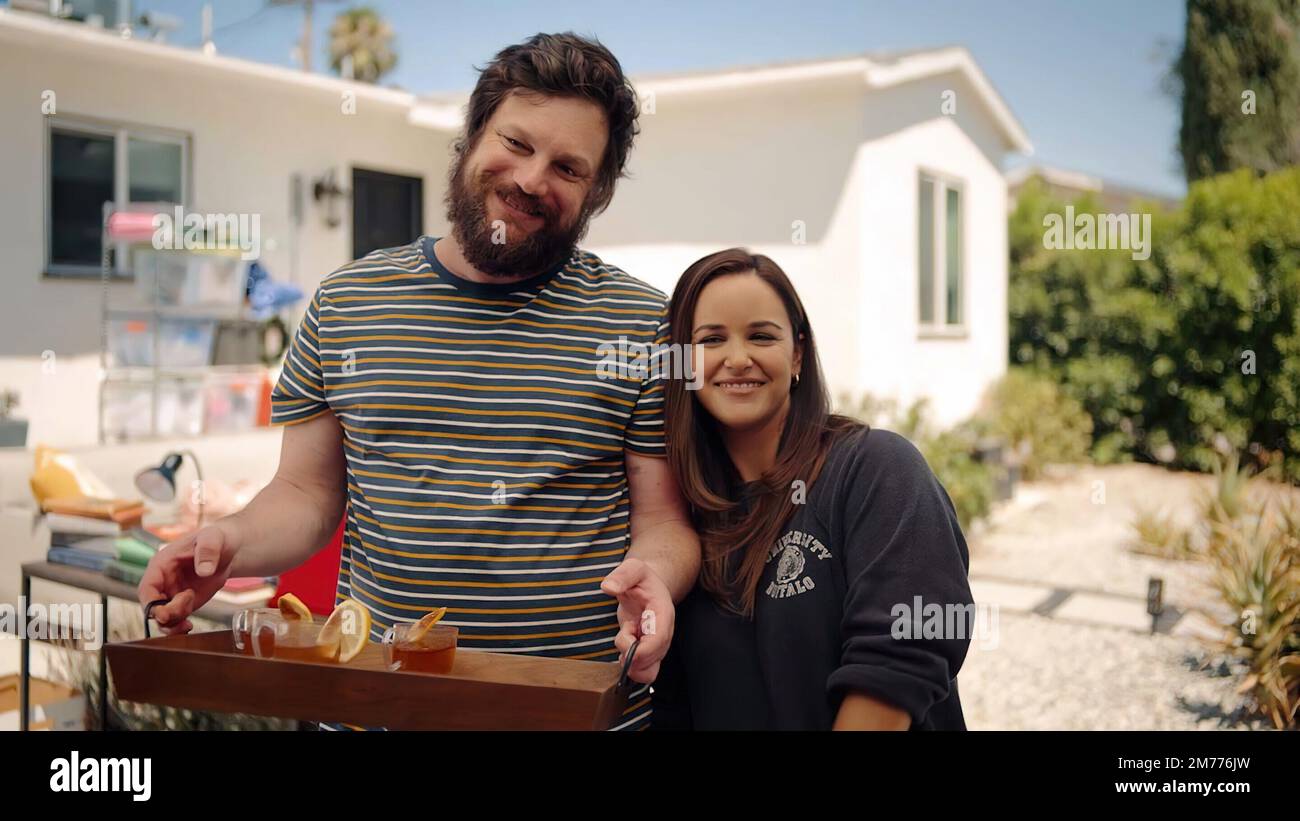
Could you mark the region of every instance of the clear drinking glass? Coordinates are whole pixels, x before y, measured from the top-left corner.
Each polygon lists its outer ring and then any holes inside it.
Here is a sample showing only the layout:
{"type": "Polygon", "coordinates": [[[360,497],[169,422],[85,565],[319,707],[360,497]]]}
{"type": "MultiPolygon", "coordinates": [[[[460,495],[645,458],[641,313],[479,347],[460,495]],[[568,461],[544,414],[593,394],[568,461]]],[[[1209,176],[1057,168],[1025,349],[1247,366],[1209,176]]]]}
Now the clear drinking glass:
{"type": "Polygon", "coordinates": [[[383,637],[385,663],[390,670],[411,672],[450,673],[453,668],[458,635],[458,627],[436,624],[415,641],[409,637],[414,624],[402,623],[388,628],[383,637]]]}
{"type": "Polygon", "coordinates": [[[254,655],[260,658],[269,658],[316,662],[337,663],[340,647],[337,642],[323,644],[318,641],[323,625],[315,622],[296,619],[286,619],[279,611],[269,613],[259,612],[253,615],[250,639],[254,655]]]}
{"type": "Polygon", "coordinates": [[[259,613],[278,613],[277,608],[249,608],[238,611],[232,620],[232,634],[234,647],[236,651],[244,655],[254,655],[253,645],[249,640],[251,633],[253,616],[259,613]]]}

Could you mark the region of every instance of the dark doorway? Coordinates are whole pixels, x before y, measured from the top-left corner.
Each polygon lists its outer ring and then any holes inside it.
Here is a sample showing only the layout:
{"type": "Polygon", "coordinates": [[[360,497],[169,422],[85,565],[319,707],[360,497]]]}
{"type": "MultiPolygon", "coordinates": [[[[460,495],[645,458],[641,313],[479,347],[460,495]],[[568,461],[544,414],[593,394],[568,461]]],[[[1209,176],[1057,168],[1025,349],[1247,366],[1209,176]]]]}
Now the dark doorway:
{"type": "Polygon", "coordinates": [[[352,168],[353,258],[357,259],[374,250],[404,245],[413,241],[423,233],[423,178],[403,176],[358,168],[352,168]]]}

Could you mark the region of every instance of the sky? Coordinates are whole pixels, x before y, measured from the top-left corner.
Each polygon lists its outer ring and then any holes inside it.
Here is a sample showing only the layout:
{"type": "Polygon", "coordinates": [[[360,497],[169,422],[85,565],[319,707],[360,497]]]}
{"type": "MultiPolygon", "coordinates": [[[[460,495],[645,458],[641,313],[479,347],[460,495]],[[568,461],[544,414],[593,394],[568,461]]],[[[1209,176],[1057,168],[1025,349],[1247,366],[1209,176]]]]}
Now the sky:
{"type": "MultiPolygon", "coordinates": [[[[1177,99],[1162,91],[1162,81],[1181,45],[1184,19],[1183,0],[904,0],[370,0],[395,31],[399,66],[382,81],[419,93],[471,89],[476,72],[497,50],[539,31],[571,31],[599,37],[631,75],[698,70],[950,45],[965,46],[1023,125],[1036,150],[1031,158],[1008,157],[1008,167],[1030,162],[1084,172],[1118,183],[1176,197],[1185,192],[1176,146],[1179,119],[1177,99]]],[[[298,7],[268,6],[265,0],[214,0],[214,41],[221,54],[288,66],[301,31],[302,13],[298,7]]],[[[196,46],[201,41],[200,10],[205,0],[135,0],[136,12],[151,10],[176,16],[183,23],[168,39],[175,45],[196,46]]],[[[329,22],[338,13],[356,3],[316,0],[315,70],[328,71],[325,52],[329,22]]]]}

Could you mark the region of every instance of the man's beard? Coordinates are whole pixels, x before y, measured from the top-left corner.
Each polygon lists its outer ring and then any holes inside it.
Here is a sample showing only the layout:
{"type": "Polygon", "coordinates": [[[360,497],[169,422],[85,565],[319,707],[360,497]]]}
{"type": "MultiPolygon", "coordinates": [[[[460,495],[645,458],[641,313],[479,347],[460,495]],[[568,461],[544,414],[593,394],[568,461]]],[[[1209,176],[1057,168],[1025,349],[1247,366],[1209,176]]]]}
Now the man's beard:
{"type": "Polygon", "coordinates": [[[480,178],[471,186],[465,174],[465,159],[470,152],[466,151],[455,161],[445,199],[448,220],[465,259],[480,272],[495,277],[533,276],[550,270],[568,259],[587,230],[592,210],[585,205],[571,226],[566,229],[559,226],[557,216],[534,197],[523,192],[517,185],[480,178]],[[504,223],[505,243],[494,243],[493,238],[502,236],[491,223],[487,210],[487,198],[492,191],[523,205],[526,210],[541,217],[544,225],[521,239],[516,238],[522,231],[509,221],[504,223]]]}

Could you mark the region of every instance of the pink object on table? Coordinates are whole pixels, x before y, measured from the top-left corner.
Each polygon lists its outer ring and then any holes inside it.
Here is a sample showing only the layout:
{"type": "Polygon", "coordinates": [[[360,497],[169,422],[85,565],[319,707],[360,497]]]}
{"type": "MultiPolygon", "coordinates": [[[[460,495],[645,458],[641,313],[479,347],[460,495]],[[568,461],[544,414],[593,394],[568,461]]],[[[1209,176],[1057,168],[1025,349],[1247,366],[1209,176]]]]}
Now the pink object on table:
{"type": "Polygon", "coordinates": [[[107,230],[109,241],[139,241],[152,239],[155,232],[154,218],[155,214],[151,212],[115,212],[109,216],[107,230]]]}
{"type": "Polygon", "coordinates": [[[229,592],[241,592],[259,587],[267,583],[267,580],[261,577],[231,577],[223,587],[223,590],[229,592]]]}

